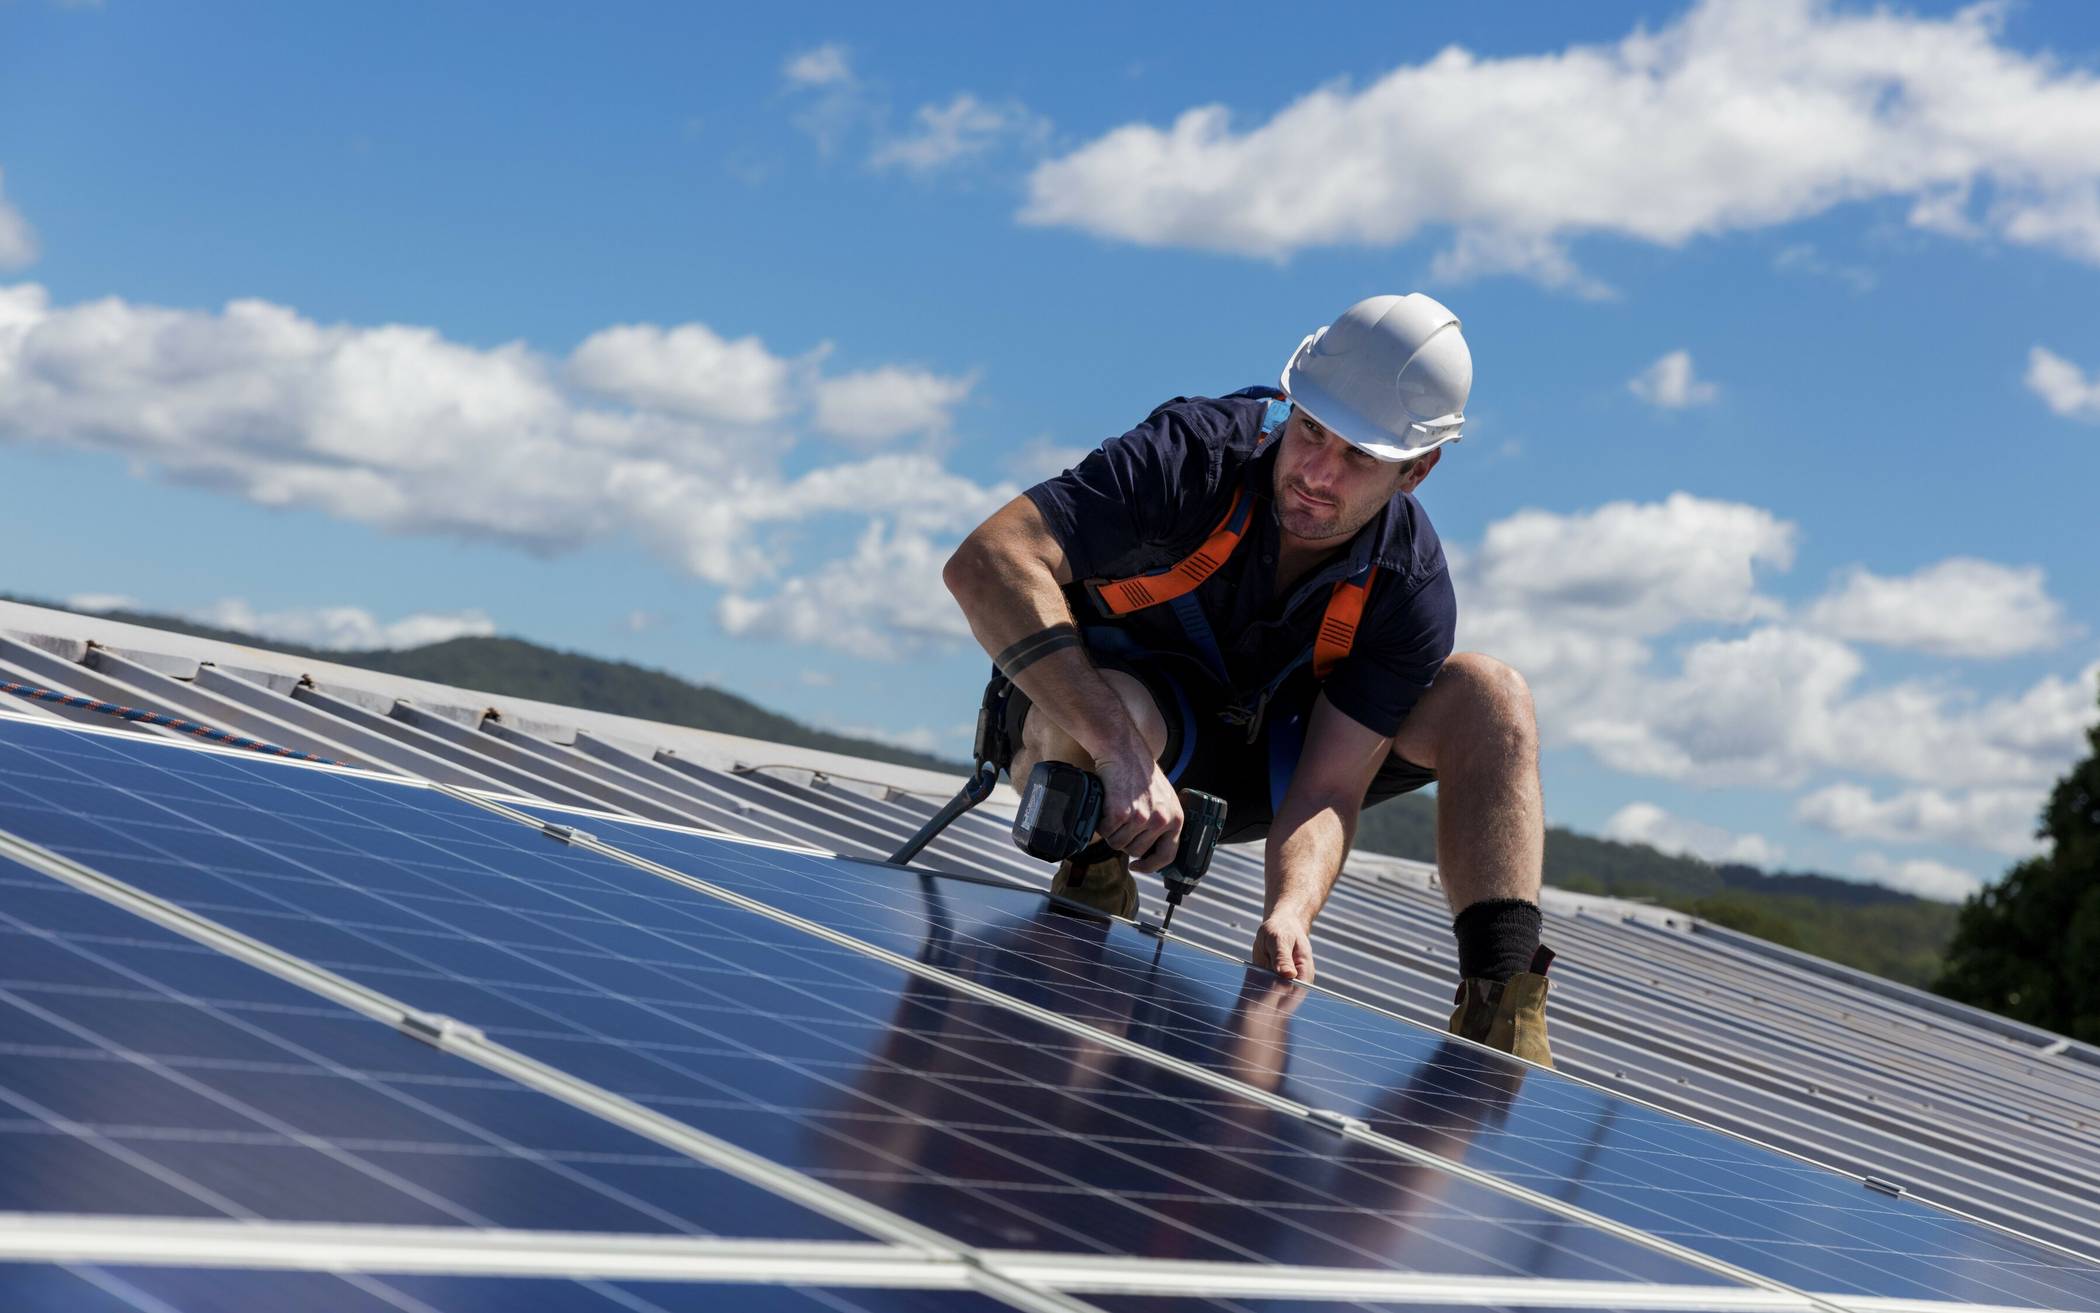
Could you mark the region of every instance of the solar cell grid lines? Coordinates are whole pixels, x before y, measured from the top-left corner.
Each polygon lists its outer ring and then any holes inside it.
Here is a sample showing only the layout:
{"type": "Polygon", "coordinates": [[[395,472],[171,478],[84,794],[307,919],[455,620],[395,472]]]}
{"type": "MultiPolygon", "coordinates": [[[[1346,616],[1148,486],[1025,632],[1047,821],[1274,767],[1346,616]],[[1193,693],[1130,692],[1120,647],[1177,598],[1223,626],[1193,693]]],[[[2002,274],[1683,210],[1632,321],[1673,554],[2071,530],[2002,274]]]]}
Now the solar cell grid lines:
{"type": "Polygon", "coordinates": [[[1375,1129],[1792,1286],[1860,1294],[2043,1304],[2073,1296],[2100,1300],[2100,1276],[2088,1265],[1921,1204],[1868,1191],[1854,1180],[1554,1076],[1309,991],[1271,988],[1268,976],[1103,919],[1056,914],[1031,893],[971,883],[910,877],[889,868],[836,860],[811,879],[806,859],[717,841],[685,832],[616,821],[593,821],[601,837],[636,853],[1034,1003],[1140,1039],[1148,1046],[1318,1107],[1364,1119],[1375,1129]]]}
{"type": "MultiPolygon", "coordinates": [[[[1651,1283],[1740,1294],[1717,1265],[1681,1261],[1660,1245],[1584,1222],[1591,1214],[1799,1288],[1851,1295],[2042,1307],[2100,1307],[2091,1265],[1944,1213],[1863,1191],[1856,1182],[1316,993],[1280,987],[1220,957],[1049,908],[1040,895],[595,817],[573,821],[611,844],[789,915],[729,903],[428,788],[12,721],[0,726],[0,828],[418,1007],[462,1018],[509,1047],[841,1190],[869,1206],[983,1249],[1481,1277],[1651,1283]],[[1364,1119],[1376,1136],[1298,1115],[1308,1106],[1364,1119]],[[907,960],[901,963],[791,923],[796,916],[907,960]],[[1542,1209],[1500,1181],[1562,1202],[1542,1209]]],[[[966,1309],[974,1304],[864,1302],[877,1296],[944,1292],[808,1291],[809,1307],[966,1309]]],[[[1165,1312],[1268,1304],[1098,1295],[1096,1305],[1165,1312]]],[[[25,870],[0,884],[0,909],[14,915],[23,889],[59,887],[25,870]]],[[[70,954],[94,942],[58,925],[18,934],[70,954]]],[[[687,1159],[681,1164],[796,1214],[805,1210],[687,1159]]],[[[383,1042],[447,1063],[457,1060],[355,1017],[383,1042]]],[[[369,1151],[373,1136],[311,1134],[339,1152],[369,1151]]],[[[632,1292],[571,1283],[582,1308],[632,1292]]],[[[432,1307],[465,1306],[467,1285],[450,1285],[432,1307]]],[[[197,992],[210,1009],[230,1013],[240,996],[197,992]]],[[[150,930],[136,919],[63,888],[64,896],[150,930]]],[[[669,1298],[665,1285],[635,1283],[636,1299],[669,1298]]],[[[801,1234],[755,1219],[752,1234],[801,1234]]],[[[155,930],[200,961],[209,952],[155,930]]]]}
{"type": "Polygon", "coordinates": [[[469,1064],[13,863],[0,863],[0,1211],[218,1216],[258,1220],[611,1230],[838,1240],[866,1239],[852,1230],[469,1064]]]}
{"type": "MultiPolygon", "coordinates": [[[[1717,1279],[1631,1242],[1582,1227],[1470,1183],[1412,1170],[1290,1115],[1233,1098],[1151,1064],[1099,1052],[1023,1017],[754,914],[700,900],[631,867],[553,844],[521,826],[438,794],[321,773],[298,782],[234,759],[125,756],[138,773],[96,770],[102,820],[83,826],[45,806],[0,800],[0,824],[257,937],[419,1005],[469,1020],[522,1051],[976,1245],[1211,1258],[1700,1283],[1717,1279]],[[237,795],[272,790],[270,817],[236,823],[237,795]],[[209,762],[177,786],[149,778],[167,762],[209,762]],[[134,785],[156,791],[145,817],[134,785]],[[328,837],[350,831],[357,843],[337,850],[328,837]],[[1349,1203],[1357,1192],[1376,1195],[1377,1208],[1349,1203]],[[181,792],[181,815],[159,804],[181,792]]],[[[7,791],[55,787],[55,759],[6,762],[7,791]]]]}

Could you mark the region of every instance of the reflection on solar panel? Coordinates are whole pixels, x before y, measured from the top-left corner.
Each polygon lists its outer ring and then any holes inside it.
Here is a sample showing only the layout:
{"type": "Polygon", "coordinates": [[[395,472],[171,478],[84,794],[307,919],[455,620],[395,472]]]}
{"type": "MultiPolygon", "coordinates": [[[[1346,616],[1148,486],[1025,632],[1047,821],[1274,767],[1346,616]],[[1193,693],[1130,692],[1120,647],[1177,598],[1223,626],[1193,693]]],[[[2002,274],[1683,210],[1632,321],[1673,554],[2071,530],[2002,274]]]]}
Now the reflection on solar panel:
{"type": "Polygon", "coordinates": [[[157,1313],[170,1308],[296,1310],[300,1313],[401,1313],[405,1309],[528,1310],[533,1313],[669,1313],[706,1309],[756,1313],[993,1313],[1011,1306],[973,1292],[901,1289],[829,1289],[780,1285],[584,1281],[515,1277],[333,1275],[313,1272],[199,1268],[0,1265],[0,1291],[10,1296],[10,1308],[64,1310],[68,1313],[157,1313]]]}
{"type": "Polygon", "coordinates": [[[558,843],[528,818],[429,787],[26,722],[0,721],[0,828],[25,866],[0,873],[0,926],[19,947],[0,966],[0,1094],[17,1112],[0,1126],[0,1209],[337,1224],[343,1228],[266,1263],[217,1231],[208,1270],[153,1267],[149,1222],[93,1230],[47,1256],[90,1266],[0,1268],[0,1282],[83,1282],[78,1307],[181,1308],[212,1288],[272,1306],[544,1306],[967,1309],[1000,1298],[1041,1307],[1176,1310],[1270,1295],[1573,1306],[1812,1308],[1869,1296],[2023,1307],[2100,1308],[2100,1273],[2090,1264],[1334,998],[1276,982],[1217,955],[1053,908],[1041,895],[636,824],[559,815],[597,837],[558,843]],[[385,1227],[527,1228],[551,1239],[418,1262],[406,1276],[385,1227]],[[738,1290],[737,1238],[774,1240],[772,1276],[829,1288],[738,1290]],[[404,1017],[434,1048],[373,1023],[372,1015],[404,1017]],[[568,1254],[555,1232],[607,1236],[568,1254]]]}

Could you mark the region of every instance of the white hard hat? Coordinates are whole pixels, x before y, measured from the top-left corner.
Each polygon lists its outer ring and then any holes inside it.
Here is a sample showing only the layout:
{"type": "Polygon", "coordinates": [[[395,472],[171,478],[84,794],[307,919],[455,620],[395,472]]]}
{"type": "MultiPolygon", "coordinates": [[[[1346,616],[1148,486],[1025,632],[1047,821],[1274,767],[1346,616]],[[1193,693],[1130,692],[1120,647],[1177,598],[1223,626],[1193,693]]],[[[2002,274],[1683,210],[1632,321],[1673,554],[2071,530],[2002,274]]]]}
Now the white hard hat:
{"type": "Polygon", "coordinates": [[[1397,462],[1413,458],[1462,436],[1463,412],[1472,380],[1472,361],[1456,315],[1425,293],[1374,296],[1354,304],[1330,325],[1306,337],[1285,368],[1280,383],[1290,399],[1324,427],[1382,461],[1397,462]]]}

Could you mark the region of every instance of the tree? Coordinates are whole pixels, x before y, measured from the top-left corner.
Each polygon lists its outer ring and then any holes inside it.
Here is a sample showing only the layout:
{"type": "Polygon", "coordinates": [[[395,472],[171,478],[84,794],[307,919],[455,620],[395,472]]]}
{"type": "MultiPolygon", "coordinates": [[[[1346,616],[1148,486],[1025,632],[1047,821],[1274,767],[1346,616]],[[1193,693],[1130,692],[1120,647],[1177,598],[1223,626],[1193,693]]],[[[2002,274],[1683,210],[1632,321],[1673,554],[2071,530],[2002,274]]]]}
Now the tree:
{"type": "Polygon", "coordinates": [[[2100,1043],[2100,723],[2088,730],[2089,755],[2057,783],[2043,812],[2037,836],[2049,843],[2048,852],[2017,864],[2001,882],[1977,892],[1965,904],[1935,992],[2085,1041],[2100,1043]]]}

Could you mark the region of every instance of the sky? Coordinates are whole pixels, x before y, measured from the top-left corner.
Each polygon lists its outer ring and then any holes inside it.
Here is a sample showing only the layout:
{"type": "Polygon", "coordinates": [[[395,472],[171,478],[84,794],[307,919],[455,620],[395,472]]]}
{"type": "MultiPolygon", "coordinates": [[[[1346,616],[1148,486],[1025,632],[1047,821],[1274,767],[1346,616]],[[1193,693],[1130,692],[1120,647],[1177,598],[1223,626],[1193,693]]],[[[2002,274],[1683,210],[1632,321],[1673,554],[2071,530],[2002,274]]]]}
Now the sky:
{"type": "Polygon", "coordinates": [[[2081,2],[1878,6],[1786,0],[1460,6],[940,6],[90,5],[0,0],[0,591],[94,607],[123,603],[327,646],[400,645],[493,632],[666,669],[822,725],[961,756],[988,664],[938,580],[947,553],[983,516],[1169,399],[1273,381],[1300,338],[1364,295],[1426,290],[1460,314],[1476,365],[1467,434],[1419,492],[1454,561],[1462,647],[1501,656],[1529,678],[1539,709],[1551,821],[1719,860],[1820,871],[1955,900],[2034,850],[2034,816],[2052,781],[2083,753],[2100,680],[2100,7],[2081,2]]]}

